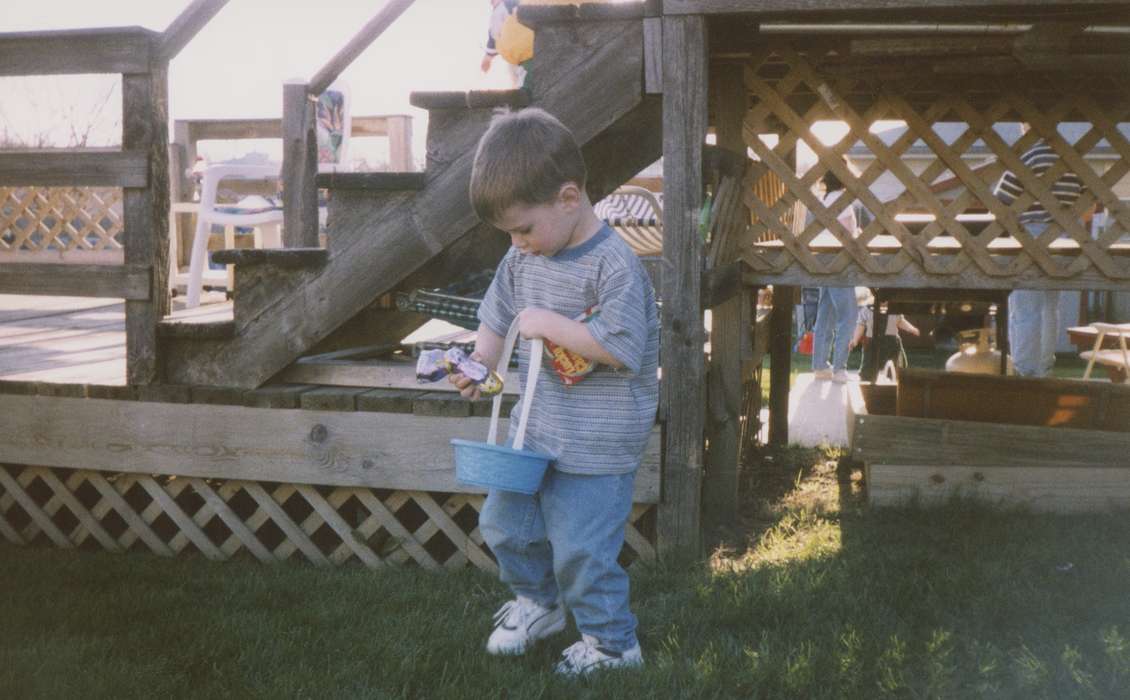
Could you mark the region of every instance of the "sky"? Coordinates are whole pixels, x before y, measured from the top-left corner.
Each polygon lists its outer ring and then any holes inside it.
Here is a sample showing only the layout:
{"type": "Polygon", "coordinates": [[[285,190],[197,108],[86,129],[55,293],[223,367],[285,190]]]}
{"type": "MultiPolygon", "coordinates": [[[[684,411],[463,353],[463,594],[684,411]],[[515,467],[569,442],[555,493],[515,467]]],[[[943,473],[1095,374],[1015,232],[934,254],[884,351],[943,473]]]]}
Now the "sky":
{"type": "MultiPolygon", "coordinates": [[[[170,64],[170,114],[172,119],[278,117],[281,113],[282,83],[291,78],[310,79],[384,4],[384,0],[231,0],[170,64]]],[[[500,59],[487,77],[478,68],[485,42],[489,0],[418,0],[340,76],[350,88],[353,115],[412,114],[415,158],[423,162],[426,113],[408,105],[409,91],[509,87],[500,59]]],[[[47,133],[52,145],[68,146],[90,126],[87,145],[116,145],[120,136],[120,79],[108,76],[42,76],[0,78],[0,133],[28,141],[47,133]]],[[[0,32],[136,25],[162,32],[188,4],[189,0],[38,0],[5,3],[0,15],[0,32]]],[[[381,139],[364,139],[350,144],[353,153],[380,158],[387,152],[381,139]]],[[[235,155],[232,148],[206,144],[202,150],[218,159],[235,155]]],[[[282,154],[278,144],[252,142],[250,147],[282,154]]]]}

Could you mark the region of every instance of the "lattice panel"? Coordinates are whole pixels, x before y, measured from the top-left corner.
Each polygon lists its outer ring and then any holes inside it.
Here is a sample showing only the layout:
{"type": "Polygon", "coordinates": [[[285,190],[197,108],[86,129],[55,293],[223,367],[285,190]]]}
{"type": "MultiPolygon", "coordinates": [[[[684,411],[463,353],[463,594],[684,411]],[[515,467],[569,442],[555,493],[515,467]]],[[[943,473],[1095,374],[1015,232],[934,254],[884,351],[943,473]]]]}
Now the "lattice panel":
{"type": "Polygon", "coordinates": [[[780,42],[766,46],[746,67],[745,82],[752,106],[744,119],[745,142],[784,189],[783,193],[768,182],[747,181],[745,200],[754,219],[754,246],[744,257],[756,270],[777,274],[797,265],[814,276],[838,276],[853,266],[870,275],[893,275],[914,267],[922,278],[969,274],[994,278],[1015,277],[1034,267],[1039,277],[1069,279],[1087,273],[1111,280],[1130,280],[1130,208],[1114,191],[1130,171],[1130,145],[1125,134],[1130,114],[1130,91],[1101,76],[1063,78],[1037,74],[948,76],[921,70],[892,74],[851,68],[848,44],[804,45],[780,42]],[[1020,155],[1042,139],[1060,158],[1050,171],[1038,177],[1022,165],[1020,155]],[[1086,187],[1082,197],[1070,208],[1059,206],[1051,189],[1056,179],[1069,170],[1078,174],[1086,187]],[[1039,202],[1054,218],[1044,234],[1033,238],[1017,219],[1034,202],[1039,202]],[[1009,207],[997,199],[993,190],[1005,168],[1014,172],[1027,192],[1009,207]],[[848,133],[833,145],[824,145],[809,128],[819,120],[841,121],[848,133]],[[858,231],[849,231],[836,219],[854,200],[862,204],[871,220],[858,231]],[[817,185],[829,171],[844,183],[846,193],[829,206],[822,205],[817,185]],[[801,141],[815,153],[816,165],[800,175],[792,158],[801,141]],[[899,120],[907,126],[884,139],[869,130],[877,120],[899,120]],[[1033,128],[1010,144],[1001,135],[1002,124],[1027,122],[1033,128]],[[1106,226],[1094,234],[1084,220],[1096,206],[1106,211],[1106,226]],[[902,191],[881,200],[874,187],[880,178],[902,191]],[[926,157],[922,172],[914,172],[905,156],[926,157]],[[1069,142],[1059,129],[1070,122],[1081,135],[1069,142]],[[810,213],[808,224],[799,226],[798,204],[810,213]],[[978,227],[959,214],[982,213],[978,227]],[[759,137],[771,131],[779,135],[775,146],[759,137]],[[867,164],[855,174],[844,159],[867,164]],[[1104,159],[1086,158],[1101,146],[1104,159]],[[910,225],[915,218],[925,226],[910,225]]]}
{"type": "Polygon", "coordinates": [[[122,250],[122,188],[32,187],[0,187],[0,253],[18,254],[32,252],[55,251],[73,254],[89,251],[122,250]]]}
{"type": "MultiPolygon", "coordinates": [[[[478,530],[478,514],[484,498],[480,495],[327,487],[294,484],[157,476],[23,466],[0,465],[0,536],[15,544],[51,543],[64,548],[86,546],[118,551],[141,548],[166,557],[194,551],[216,561],[248,555],[266,563],[301,558],[321,567],[359,562],[370,569],[403,563],[428,569],[459,568],[469,564],[494,573],[498,570],[478,530]]],[[[654,559],[654,506],[636,505],[633,510],[621,559],[625,563],[654,559]]]]}

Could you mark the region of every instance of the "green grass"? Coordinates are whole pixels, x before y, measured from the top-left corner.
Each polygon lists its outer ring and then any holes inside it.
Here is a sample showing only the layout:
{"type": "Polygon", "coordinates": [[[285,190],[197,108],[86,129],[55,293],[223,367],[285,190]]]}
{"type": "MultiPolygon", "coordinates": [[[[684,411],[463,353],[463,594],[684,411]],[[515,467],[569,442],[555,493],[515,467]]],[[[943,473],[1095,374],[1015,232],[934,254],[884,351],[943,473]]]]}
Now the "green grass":
{"type": "Polygon", "coordinates": [[[647,668],[578,682],[559,680],[550,671],[561,649],[575,639],[573,628],[521,658],[494,659],[481,652],[492,613],[507,596],[501,583],[472,569],[437,575],[407,568],[373,572],[356,567],[321,571],[299,563],[267,567],[247,560],[218,564],[198,558],[164,559],[154,556],[0,546],[0,698],[106,697],[553,698],[878,698],[1082,698],[1127,696],[1130,681],[1130,519],[1123,516],[1059,517],[985,510],[958,501],[936,511],[869,511],[862,507],[860,476],[830,452],[795,449],[766,455],[748,466],[742,524],[709,558],[632,568],[633,606],[638,615],[647,668]]]}

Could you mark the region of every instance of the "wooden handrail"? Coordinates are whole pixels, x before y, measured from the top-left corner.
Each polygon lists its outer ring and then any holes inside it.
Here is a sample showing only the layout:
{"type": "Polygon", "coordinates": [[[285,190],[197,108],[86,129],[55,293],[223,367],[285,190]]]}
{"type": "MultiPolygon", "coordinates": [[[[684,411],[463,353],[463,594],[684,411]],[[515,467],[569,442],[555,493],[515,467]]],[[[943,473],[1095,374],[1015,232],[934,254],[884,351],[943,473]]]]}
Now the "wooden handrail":
{"type": "Polygon", "coordinates": [[[314,76],[308,84],[308,92],[312,95],[320,95],[341,73],[349,65],[407,9],[413,4],[415,0],[391,0],[324,66],[314,76]]]}
{"type": "Polygon", "coordinates": [[[167,61],[175,57],[218,12],[227,4],[229,0],[194,0],[178,17],[173,20],[162,34],[157,49],[157,58],[162,61],[167,61]]]}

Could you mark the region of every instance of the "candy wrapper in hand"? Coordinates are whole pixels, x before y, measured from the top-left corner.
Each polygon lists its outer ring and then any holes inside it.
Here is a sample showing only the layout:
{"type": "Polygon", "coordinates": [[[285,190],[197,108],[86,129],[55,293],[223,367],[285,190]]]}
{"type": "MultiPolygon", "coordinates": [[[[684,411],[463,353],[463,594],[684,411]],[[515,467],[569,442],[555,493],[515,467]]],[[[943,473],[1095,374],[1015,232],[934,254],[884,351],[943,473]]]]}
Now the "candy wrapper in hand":
{"type": "Polygon", "coordinates": [[[450,374],[458,373],[464,375],[479,387],[481,395],[485,397],[496,395],[503,390],[503,380],[498,373],[491,371],[484,365],[470,358],[460,348],[454,347],[446,351],[436,349],[423,351],[418,358],[416,374],[419,383],[435,382],[450,374]]]}
{"type": "Polygon", "coordinates": [[[462,349],[457,346],[453,346],[443,353],[443,361],[447,369],[448,373],[457,373],[459,370],[459,365],[469,359],[467,355],[462,349]]]}
{"type": "Polygon", "coordinates": [[[418,382],[423,383],[438,381],[448,375],[449,371],[444,360],[444,351],[439,349],[424,350],[419,356],[416,368],[416,375],[418,382]]]}
{"type": "MultiPolygon", "coordinates": [[[[544,343],[545,354],[550,360],[554,370],[557,375],[565,385],[570,386],[578,383],[595,369],[596,363],[572,351],[562,347],[546,339],[544,343]]],[[[589,308],[579,316],[573,319],[582,323],[587,323],[599,314],[599,306],[594,306],[589,308]]]]}

